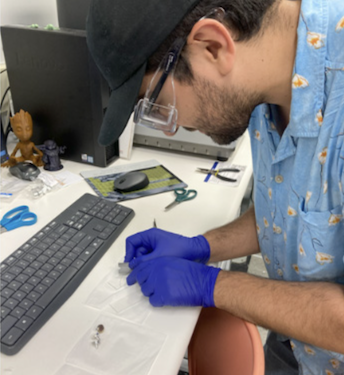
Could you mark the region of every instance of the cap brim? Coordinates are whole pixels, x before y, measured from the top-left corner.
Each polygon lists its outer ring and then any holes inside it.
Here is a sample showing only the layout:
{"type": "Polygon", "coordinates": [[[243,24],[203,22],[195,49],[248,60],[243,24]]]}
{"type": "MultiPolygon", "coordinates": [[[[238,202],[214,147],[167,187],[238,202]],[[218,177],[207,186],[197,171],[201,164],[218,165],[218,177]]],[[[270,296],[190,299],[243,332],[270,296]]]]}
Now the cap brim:
{"type": "Polygon", "coordinates": [[[142,82],[146,69],[146,64],[143,64],[130,79],[117,89],[112,91],[109,100],[108,105],[101,128],[98,140],[99,144],[103,146],[108,146],[113,143],[119,138],[126,126],[138,97],[142,82]]]}

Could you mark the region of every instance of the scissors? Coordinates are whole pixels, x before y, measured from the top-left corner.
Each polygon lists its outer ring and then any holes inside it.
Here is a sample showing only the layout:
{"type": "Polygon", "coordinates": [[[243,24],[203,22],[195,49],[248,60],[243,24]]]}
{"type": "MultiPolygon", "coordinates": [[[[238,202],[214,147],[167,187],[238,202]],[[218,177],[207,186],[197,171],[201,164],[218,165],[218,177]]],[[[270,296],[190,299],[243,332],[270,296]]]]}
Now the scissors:
{"type": "Polygon", "coordinates": [[[37,215],[34,213],[29,211],[29,207],[25,205],[19,206],[9,211],[5,214],[0,222],[0,234],[17,228],[23,226],[34,225],[37,221],[37,215]]]}
{"type": "Polygon", "coordinates": [[[237,173],[241,172],[241,170],[236,168],[225,168],[216,170],[214,169],[197,168],[197,171],[202,173],[209,174],[210,174],[224,181],[231,182],[235,182],[238,180],[221,175],[221,173],[226,172],[233,172],[237,173]]]}
{"type": "Polygon", "coordinates": [[[170,204],[166,207],[165,206],[165,211],[170,209],[176,205],[182,202],[194,199],[197,195],[197,191],[195,190],[189,189],[191,190],[187,190],[183,188],[178,188],[180,189],[175,189],[174,192],[176,196],[175,200],[170,204]]]}

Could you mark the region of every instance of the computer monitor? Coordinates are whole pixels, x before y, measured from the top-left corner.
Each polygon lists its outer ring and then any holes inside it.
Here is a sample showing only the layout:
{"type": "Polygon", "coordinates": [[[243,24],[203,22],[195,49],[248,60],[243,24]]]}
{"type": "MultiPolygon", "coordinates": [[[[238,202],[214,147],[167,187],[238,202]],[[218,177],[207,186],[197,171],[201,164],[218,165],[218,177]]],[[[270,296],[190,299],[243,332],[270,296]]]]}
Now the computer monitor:
{"type": "Polygon", "coordinates": [[[57,0],[56,4],[57,6],[58,23],[60,28],[65,28],[85,30],[86,26],[86,20],[91,0],[57,0]]]}
{"type": "Polygon", "coordinates": [[[45,140],[52,139],[60,146],[66,146],[64,159],[105,167],[119,156],[118,141],[107,147],[103,147],[98,144],[98,136],[110,94],[108,85],[100,73],[87,48],[85,30],[73,30],[69,29],[49,30],[42,28],[34,29],[27,26],[10,25],[1,27],[1,33],[6,64],[15,112],[19,112],[21,108],[31,114],[33,121],[33,142],[37,145],[43,144],[45,140]]]}

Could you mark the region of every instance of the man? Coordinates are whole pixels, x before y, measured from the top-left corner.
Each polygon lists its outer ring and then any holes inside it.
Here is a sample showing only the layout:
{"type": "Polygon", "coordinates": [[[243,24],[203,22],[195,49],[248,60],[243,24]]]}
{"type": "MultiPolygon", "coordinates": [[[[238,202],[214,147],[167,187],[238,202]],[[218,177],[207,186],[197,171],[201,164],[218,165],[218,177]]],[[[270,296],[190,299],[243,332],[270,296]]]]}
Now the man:
{"type": "Polygon", "coordinates": [[[155,229],[128,237],[125,259],[133,270],[127,280],[129,285],[139,282],[143,292],[154,306],[171,305],[215,306],[272,331],[266,343],[266,374],[344,374],[344,6],[343,0],[307,0],[299,1],[277,0],[140,0],[112,1],[99,0],[92,3],[88,21],[88,43],[94,58],[110,85],[112,92],[99,140],[103,145],[110,144],[119,136],[135,105],[135,121],[141,124],[173,133],[181,126],[201,131],[220,144],[226,144],[237,138],[248,128],[251,136],[255,184],[254,200],[256,205],[234,222],[194,238],[187,238],[155,229]],[[223,271],[205,264],[257,253],[261,251],[270,279],[262,279],[248,274],[223,271]]]}

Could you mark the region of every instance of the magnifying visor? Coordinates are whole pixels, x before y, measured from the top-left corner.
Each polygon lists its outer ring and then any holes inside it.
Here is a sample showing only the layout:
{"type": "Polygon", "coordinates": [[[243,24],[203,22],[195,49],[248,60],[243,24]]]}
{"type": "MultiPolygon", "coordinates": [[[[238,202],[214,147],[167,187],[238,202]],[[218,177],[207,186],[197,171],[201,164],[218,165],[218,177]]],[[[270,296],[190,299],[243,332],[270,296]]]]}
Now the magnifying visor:
{"type": "Polygon", "coordinates": [[[174,72],[177,61],[181,51],[185,44],[185,40],[179,37],[173,44],[171,48],[160,64],[149,85],[143,99],[139,100],[135,108],[134,115],[134,121],[136,124],[163,131],[174,133],[177,126],[178,111],[175,107],[176,100],[174,82],[174,72]],[[164,95],[169,97],[169,102],[166,104],[158,104],[157,101],[162,90],[164,88],[165,92],[169,92],[169,95],[164,95]],[[165,83],[170,74],[171,78],[168,82],[169,87],[164,86],[165,83]]]}

